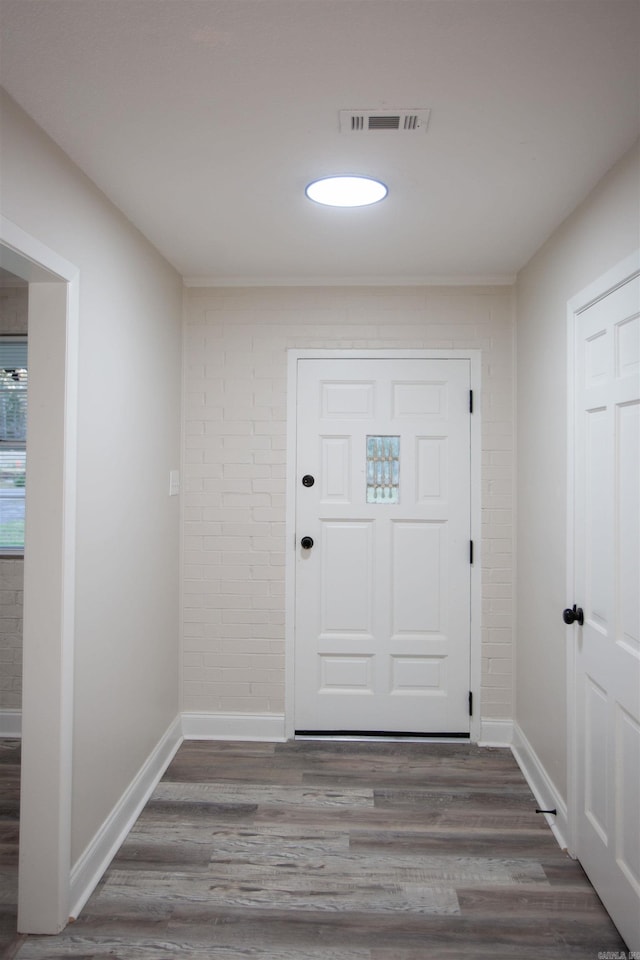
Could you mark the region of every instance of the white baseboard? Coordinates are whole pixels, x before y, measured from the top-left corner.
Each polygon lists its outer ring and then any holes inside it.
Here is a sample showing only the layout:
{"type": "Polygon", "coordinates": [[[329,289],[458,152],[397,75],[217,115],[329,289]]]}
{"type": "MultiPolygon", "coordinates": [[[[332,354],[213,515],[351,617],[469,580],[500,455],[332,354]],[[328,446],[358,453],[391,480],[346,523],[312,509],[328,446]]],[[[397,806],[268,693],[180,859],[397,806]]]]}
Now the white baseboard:
{"type": "Polygon", "coordinates": [[[71,917],[75,919],[93,891],[151,795],[182,741],[181,719],[178,715],[138,772],[71,871],[70,886],[71,917]]]}
{"type": "Polygon", "coordinates": [[[516,760],[532,791],[540,809],[544,810],[555,809],[557,814],[543,814],[553,833],[561,849],[568,849],[567,839],[569,835],[567,806],[547,772],[532,746],[519,726],[515,723],[512,751],[516,760]]]}
{"type": "MultiPolygon", "coordinates": [[[[285,719],[283,715],[270,714],[266,715],[250,714],[182,713],[182,732],[185,739],[240,740],[272,741],[283,742],[287,739],[285,733],[285,719]]],[[[513,722],[509,720],[482,720],[481,725],[481,738],[479,742],[480,746],[511,746],[513,735],[513,722]]]]}
{"type": "Polygon", "coordinates": [[[22,728],[22,711],[17,709],[2,709],[0,712],[0,737],[5,738],[21,738],[22,728]]]}
{"type": "Polygon", "coordinates": [[[234,740],[245,740],[282,742],[286,740],[284,715],[269,714],[265,715],[258,715],[203,713],[182,713],[182,734],[185,739],[234,740]]]}
{"type": "MultiPolygon", "coordinates": [[[[285,719],[283,715],[192,713],[182,713],[182,732],[185,739],[236,740],[245,740],[286,742],[285,719]]],[[[513,722],[509,720],[482,720],[481,725],[481,736],[479,746],[511,746],[513,738],[513,722]]]]}
{"type": "Polygon", "coordinates": [[[512,745],[513,739],[513,721],[509,720],[493,719],[482,719],[481,723],[480,738],[478,742],[479,746],[489,747],[493,746],[498,747],[507,747],[512,745]]]}

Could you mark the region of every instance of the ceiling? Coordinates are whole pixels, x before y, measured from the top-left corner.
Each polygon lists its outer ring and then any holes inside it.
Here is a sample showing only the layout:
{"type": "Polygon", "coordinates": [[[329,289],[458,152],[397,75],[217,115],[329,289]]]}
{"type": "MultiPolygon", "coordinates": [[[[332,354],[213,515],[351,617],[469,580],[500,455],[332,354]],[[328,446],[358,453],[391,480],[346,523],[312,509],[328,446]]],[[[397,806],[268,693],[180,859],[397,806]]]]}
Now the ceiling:
{"type": "Polygon", "coordinates": [[[6,89],[186,278],[205,278],[214,283],[491,281],[511,278],[637,137],[640,130],[640,3],[636,0],[29,0],[2,0],[0,7],[2,82],[6,89]],[[321,207],[304,198],[305,184],[321,175],[356,172],[381,178],[389,185],[389,198],[374,207],[346,210],[321,207]],[[427,131],[340,133],[339,112],[345,109],[371,110],[382,114],[403,109],[430,109],[427,131]]]}

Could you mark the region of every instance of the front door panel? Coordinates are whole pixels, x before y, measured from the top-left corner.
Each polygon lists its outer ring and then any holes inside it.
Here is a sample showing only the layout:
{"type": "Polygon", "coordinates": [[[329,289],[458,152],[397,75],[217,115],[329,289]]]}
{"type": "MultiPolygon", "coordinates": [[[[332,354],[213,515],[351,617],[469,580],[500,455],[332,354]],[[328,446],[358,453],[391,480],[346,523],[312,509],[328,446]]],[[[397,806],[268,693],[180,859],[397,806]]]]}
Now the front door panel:
{"type": "Polygon", "coordinates": [[[467,733],[470,648],[470,428],[469,397],[470,365],[468,360],[302,359],[298,361],[296,548],[295,724],[297,730],[426,733],[467,733]],[[313,546],[302,546],[304,536],[313,539],[313,546]]]}

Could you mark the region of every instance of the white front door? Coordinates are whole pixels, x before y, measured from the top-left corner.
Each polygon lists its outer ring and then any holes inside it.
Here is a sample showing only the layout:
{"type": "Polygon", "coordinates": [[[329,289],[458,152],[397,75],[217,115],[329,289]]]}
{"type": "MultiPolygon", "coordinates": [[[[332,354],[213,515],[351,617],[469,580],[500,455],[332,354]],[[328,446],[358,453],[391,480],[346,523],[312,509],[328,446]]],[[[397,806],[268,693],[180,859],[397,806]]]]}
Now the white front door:
{"type": "Polygon", "coordinates": [[[463,359],[298,359],[296,498],[295,725],[297,731],[462,734],[469,733],[470,607],[470,361],[463,359]]]}
{"type": "Polygon", "coordinates": [[[584,625],[575,624],[576,702],[575,720],[576,760],[576,854],[630,949],[640,951],[640,475],[640,280],[636,275],[575,317],[575,595],[570,599],[583,609],[584,625]]]}

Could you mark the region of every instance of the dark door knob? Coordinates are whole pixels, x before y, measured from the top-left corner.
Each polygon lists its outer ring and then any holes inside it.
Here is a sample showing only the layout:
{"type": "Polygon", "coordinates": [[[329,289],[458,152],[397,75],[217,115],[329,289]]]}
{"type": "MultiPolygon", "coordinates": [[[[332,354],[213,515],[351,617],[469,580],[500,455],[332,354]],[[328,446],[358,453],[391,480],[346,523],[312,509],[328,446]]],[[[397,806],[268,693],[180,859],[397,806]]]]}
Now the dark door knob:
{"type": "Polygon", "coordinates": [[[314,477],[311,475],[303,475],[302,482],[303,486],[307,487],[311,487],[314,485],[315,481],[314,477]]]}
{"type": "Polygon", "coordinates": [[[570,625],[577,621],[579,625],[583,625],[584,621],[584,615],[583,610],[574,604],[572,608],[566,608],[563,612],[563,619],[566,625],[570,625]]]}
{"type": "Polygon", "coordinates": [[[309,536],[305,536],[301,538],[300,544],[303,549],[308,550],[312,548],[314,544],[313,539],[309,536]]]}

